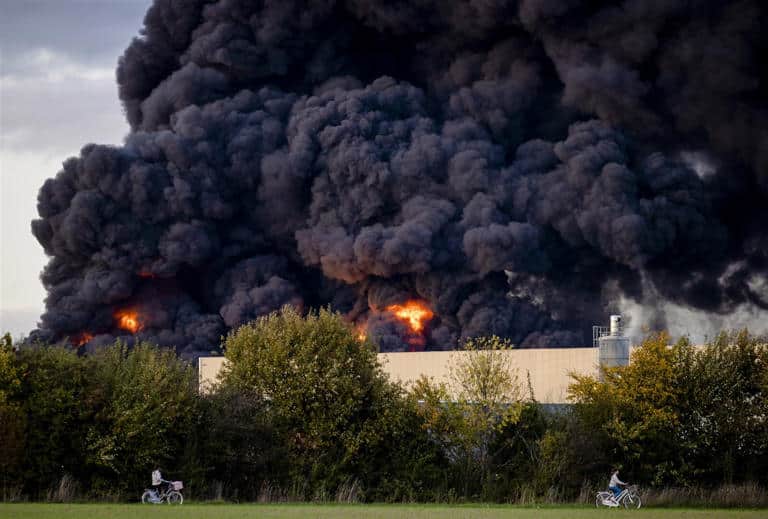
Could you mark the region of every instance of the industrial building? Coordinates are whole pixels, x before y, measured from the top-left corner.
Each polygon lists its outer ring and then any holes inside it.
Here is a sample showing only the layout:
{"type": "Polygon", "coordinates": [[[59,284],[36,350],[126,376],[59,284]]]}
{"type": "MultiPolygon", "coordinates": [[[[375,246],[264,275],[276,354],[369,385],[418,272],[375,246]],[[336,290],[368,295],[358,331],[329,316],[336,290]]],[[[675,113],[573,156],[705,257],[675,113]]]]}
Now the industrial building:
{"type": "MultiPolygon", "coordinates": [[[[623,333],[621,316],[612,315],[609,327],[593,327],[593,347],[530,349],[507,350],[503,353],[510,356],[521,382],[526,383],[529,377],[536,401],[546,404],[562,404],[567,402],[567,389],[572,381],[571,374],[599,376],[599,366],[616,366],[625,365],[629,363],[630,341],[623,333]]],[[[383,370],[393,380],[407,385],[424,375],[433,378],[435,382],[449,383],[449,368],[460,356],[472,354],[464,350],[450,351],[435,351],[380,353],[377,358],[383,370]]],[[[199,362],[199,379],[201,391],[210,391],[226,361],[224,356],[214,357],[200,357],[199,362]]]]}

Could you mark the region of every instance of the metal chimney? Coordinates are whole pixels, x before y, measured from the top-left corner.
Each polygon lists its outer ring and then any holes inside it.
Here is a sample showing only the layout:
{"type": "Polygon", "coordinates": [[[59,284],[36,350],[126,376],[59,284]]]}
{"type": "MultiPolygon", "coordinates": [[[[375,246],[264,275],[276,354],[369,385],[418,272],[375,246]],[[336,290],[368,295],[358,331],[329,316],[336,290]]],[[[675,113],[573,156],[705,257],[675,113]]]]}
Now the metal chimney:
{"type": "Polygon", "coordinates": [[[618,337],[623,336],[623,332],[622,315],[610,315],[610,336],[618,337]]]}
{"type": "Polygon", "coordinates": [[[623,336],[622,315],[610,315],[610,326],[607,334],[597,337],[598,349],[598,359],[601,367],[608,367],[625,366],[629,364],[630,338],[623,336]]]}

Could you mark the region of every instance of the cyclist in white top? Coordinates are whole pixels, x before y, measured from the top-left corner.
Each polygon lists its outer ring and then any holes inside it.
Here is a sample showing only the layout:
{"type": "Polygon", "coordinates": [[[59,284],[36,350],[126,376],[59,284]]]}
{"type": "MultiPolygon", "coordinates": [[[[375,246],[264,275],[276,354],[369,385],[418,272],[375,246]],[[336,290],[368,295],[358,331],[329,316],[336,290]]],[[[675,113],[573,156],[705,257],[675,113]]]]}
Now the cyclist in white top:
{"type": "Polygon", "coordinates": [[[152,484],[152,488],[158,496],[160,494],[162,485],[167,482],[162,478],[161,469],[157,468],[152,472],[151,476],[152,484]]]}
{"type": "Polygon", "coordinates": [[[611,476],[609,483],[609,488],[613,493],[614,499],[618,497],[621,492],[620,486],[626,486],[627,484],[619,479],[618,475],[620,470],[614,469],[611,476]]]}

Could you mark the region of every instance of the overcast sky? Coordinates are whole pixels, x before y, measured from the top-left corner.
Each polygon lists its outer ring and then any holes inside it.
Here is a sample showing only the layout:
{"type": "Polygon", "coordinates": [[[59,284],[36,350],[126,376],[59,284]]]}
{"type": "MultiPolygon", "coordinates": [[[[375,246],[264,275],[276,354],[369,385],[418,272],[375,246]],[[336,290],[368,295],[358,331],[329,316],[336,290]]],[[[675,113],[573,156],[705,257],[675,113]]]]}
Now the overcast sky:
{"type": "Polygon", "coordinates": [[[25,334],[34,327],[43,308],[45,293],[38,276],[46,261],[43,251],[30,232],[30,222],[36,215],[36,195],[44,180],[56,174],[65,158],[77,154],[83,145],[90,142],[119,144],[128,130],[118,99],[115,75],[117,59],[133,37],[137,35],[150,0],[0,0],[0,332],[10,331],[14,336],[25,334]]]}

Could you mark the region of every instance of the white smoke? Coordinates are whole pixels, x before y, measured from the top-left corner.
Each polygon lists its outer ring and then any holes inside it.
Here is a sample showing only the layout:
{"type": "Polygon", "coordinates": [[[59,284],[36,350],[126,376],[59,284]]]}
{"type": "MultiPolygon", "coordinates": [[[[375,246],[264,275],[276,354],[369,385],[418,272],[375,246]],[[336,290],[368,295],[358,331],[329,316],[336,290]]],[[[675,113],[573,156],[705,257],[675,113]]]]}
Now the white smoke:
{"type": "Polygon", "coordinates": [[[732,313],[725,315],[697,310],[668,301],[658,299],[641,302],[622,295],[618,301],[619,312],[624,316],[625,334],[631,338],[633,344],[638,344],[648,333],[659,330],[654,329],[654,323],[658,323],[660,315],[665,323],[665,328],[670,334],[673,340],[686,336],[695,344],[703,344],[714,338],[722,331],[748,329],[751,333],[760,334],[768,333],[768,312],[753,304],[741,304],[732,313]]]}

